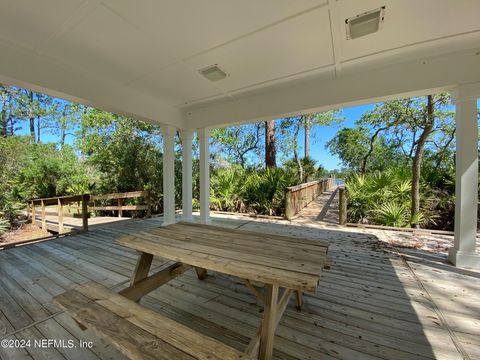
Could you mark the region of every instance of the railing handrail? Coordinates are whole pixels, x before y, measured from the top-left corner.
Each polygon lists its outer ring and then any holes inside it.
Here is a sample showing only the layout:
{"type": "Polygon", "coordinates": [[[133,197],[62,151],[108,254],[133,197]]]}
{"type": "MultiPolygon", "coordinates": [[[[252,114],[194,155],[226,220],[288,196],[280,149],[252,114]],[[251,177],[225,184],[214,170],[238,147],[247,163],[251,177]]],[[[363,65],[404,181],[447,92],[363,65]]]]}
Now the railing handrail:
{"type": "Polygon", "coordinates": [[[149,191],[147,190],[145,191],[124,192],[120,193],[114,193],[99,195],[91,195],[89,199],[93,201],[98,200],[104,200],[123,199],[127,198],[144,197],[149,196],[149,191]]]}
{"type": "Polygon", "coordinates": [[[62,203],[64,203],[82,201],[86,195],[89,199],[90,195],[88,194],[83,194],[79,195],[75,195],[59,196],[55,197],[43,198],[32,199],[27,202],[34,203],[40,203],[43,201],[45,205],[56,204],[58,204],[59,199],[62,203]]]}
{"type": "Polygon", "coordinates": [[[312,181],[305,183],[304,183],[286,188],[287,191],[292,192],[300,190],[306,188],[310,186],[315,185],[324,180],[325,179],[321,179],[319,180],[312,181]]]}
{"type": "Polygon", "coordinates": [[[123,210],[132,211],[146,210],[147,214],[146,215],[147,217],[151,217],[151,205],[150,190],[145,190],[143,191],[139,191],[119,193],[115,193],[99,195],[90,195],[90,201],[93,201],[93,206],[89,206],[89,210],[94,211],[118,211],[118,216],[122,218],[123,210]],[[129,198],[138,198],[143,197],[145,201],[145,205],[124,205],[122,200],[129,198]],[[96,206],[95,201],[100,201],[103,200],[117,200],[117,205],[100,206],[96,206]]]}
{"type": "Polygon", "coordinates": [[[329,188],[333,186],[333,178],[325,178],[309,182],[286,188],[285,193],[285,217],[290,220],[303,208],[318,197],[321,192],[325,191],[329,188]]]}

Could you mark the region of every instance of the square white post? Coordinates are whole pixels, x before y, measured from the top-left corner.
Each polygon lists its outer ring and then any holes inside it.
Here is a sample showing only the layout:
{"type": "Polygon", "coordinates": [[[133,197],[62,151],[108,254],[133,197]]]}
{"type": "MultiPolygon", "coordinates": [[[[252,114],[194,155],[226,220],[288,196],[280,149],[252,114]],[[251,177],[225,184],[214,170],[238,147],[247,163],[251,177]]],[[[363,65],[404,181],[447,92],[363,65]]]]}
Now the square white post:
{"type": "Polygon", "coordinates": [[[206,224],[210,222],[210,205],[209,201],[210,191],[210,184],[209,161],[209,143],[210,129],[205,128],[201,129],[198,129],[197,132],[199,138],[200,154],[200,218],[201,222],[206,224]]]}
{"type": "Polygon", "coordinates": [[[163,183],[164,219],[163,225],[173,224],[175,221],[175,180],[174,159],[175,155],[174,150],[174,138],[176,131],[174,127],[167,125],[161,127],[161,130],[163,138],[163,148],[164,152],[163,157],[163,183]]]}
{"type": "Polygon", "coordinates": [[[182,145],[182,212],[183,210],[182,220],[187,221],[193,221],[192,214],[192,144],[193,132],[189,130],[182,130],[180,134],[182,145]]]}
{"type": "Polygon", "coordinates": [[[458,267],[480,267],[480,257],[476,252],[476,246],[478,183],[478,134],[477,111],[477,100],[478,94],[471,94],[467,88],[459,87],[453,94],[456,110],[456,180],[455,229],[455,236],[454,245],[449,251],[449,260],[458,267]]]}

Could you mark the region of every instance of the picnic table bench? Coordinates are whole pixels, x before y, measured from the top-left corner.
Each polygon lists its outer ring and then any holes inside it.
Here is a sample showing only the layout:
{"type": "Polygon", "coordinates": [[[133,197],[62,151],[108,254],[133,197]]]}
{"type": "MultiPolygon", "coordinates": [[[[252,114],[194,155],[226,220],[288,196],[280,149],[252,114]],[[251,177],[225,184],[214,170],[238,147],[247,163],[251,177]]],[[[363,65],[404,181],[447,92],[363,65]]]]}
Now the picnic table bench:
{"type": "Polygon", "coordinates": [[[323,241],[266,234],[184,222],[151,229],[120,237],[118,243],[139,252],[139,257],[129,287],[117,293],[93,282],[81,285],[56,297],[54,301],[82,325],[91,328],[101,336],[108,338],[121,352],[133,359],[263,359],[272,359],[275,331],[292,295],[296,295],[297,308],[301,308],[303,291],[314,292],[318,284],[322,269],[330,265],[327,256],[328,244],[323,241]],[[263,320],[258,330],[243,353],[195,331],[137,303],[142,297],[191,268],[195,269],[199,280],[205,279],[208,270],[239,277],[264,305],[263,320]],[[155,255],[175,262],[154,274],[149,275],[151,264],[155,255]]]}

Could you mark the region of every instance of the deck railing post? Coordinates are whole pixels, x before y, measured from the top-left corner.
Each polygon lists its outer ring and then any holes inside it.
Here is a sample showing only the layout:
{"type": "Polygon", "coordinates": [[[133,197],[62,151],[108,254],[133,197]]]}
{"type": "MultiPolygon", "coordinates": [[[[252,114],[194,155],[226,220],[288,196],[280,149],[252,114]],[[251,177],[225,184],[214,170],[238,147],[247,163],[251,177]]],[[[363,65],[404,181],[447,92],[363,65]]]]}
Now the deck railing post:
{"type": "Polygon", "coordinates": [[[82,219],[83,231],[88,231],[88,207],[89,195],[87,194],[83,194],[82,197],[82,219]]]}
{"type": "Polygon", "coordinates": [[[58,233],[60,234],[64,232],[63,219],[63,203],[61,199],[59,197],[58,199],[58,233]]]}
{"type": "Polygon", "coordinates": [[[44,200],[41,200],[41,224],[42,230],[47,231],[46,222],[46,209],[44,200]]]}
{"type": "Polygon", "coordinates": [[[339,188],[339,224],[344,226],[347,222],[347,201],[346,190],[343,186],[339,188]]]}
{"type": "Polygon", "coordinates": [[[151,195],[149,190],[148,189],[146,195],[145,199],[147,207],[147,211],[146,216],[147,218],[151,218],[151,195]]]}
{"type": "Polygon", "coordinates": [[[118,211],[118,217],[122,217],[123,213],[122,208],[123,203],[123,199],[119,198],[117,199],[118,211]]]}
{"type": "Polygon", "coordinates": [[[295,213],[295,211],[292,202],[292,195],[291,191],[287,189],[285,192],[285,216],[287,220],[291,220],[295,213]]]}
{"type": "Polygon", "coordinates": [[[32,220],[31,220],[33,225],[36,225],[36,219],[35,208],[35,204],[33,200],[31,203],[31,212],[32,220]]]}

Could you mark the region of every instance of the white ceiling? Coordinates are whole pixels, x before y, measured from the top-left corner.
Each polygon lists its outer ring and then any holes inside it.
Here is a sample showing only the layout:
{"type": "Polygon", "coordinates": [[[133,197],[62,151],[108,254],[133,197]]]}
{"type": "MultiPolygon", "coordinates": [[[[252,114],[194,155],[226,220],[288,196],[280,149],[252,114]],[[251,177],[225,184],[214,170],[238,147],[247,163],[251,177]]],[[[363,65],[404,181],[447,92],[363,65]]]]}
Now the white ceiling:
{"type": "Polygon", "coordinates": [[[88,0],[0,0],[0,51],[9,55],[0,59],[0,80],[32,87],[97,106],[149,120],[185,126],[190,112],[222,101],[226,103],[281,86],[285,87],[303,79],[316,79],[320,82],[341,80],[357,73],[380,67],[394,66],[407,61],[447,55],[480,47],[480,1],[476,0],[329,0],[88,0]],[[345,19],[381,6],[387,6],[382,31],[354,40],[346,40],[345,19]],[[198,70],[217,63],[229,74],[223,81],[211,82],[199,74],[198,70]]]}

